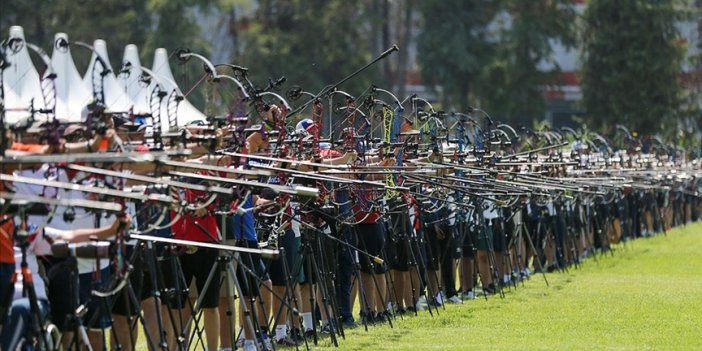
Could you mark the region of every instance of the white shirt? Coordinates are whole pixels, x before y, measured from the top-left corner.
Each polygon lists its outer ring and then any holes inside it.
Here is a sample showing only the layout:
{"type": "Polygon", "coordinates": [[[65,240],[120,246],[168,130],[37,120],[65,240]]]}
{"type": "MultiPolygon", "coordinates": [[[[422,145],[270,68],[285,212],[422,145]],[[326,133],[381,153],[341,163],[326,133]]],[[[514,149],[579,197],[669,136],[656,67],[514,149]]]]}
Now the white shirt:
{"type": "MultiPolygon", "coordinates": [[[[36,257],[37,256],[28,249],[26,258],[28,267],[31,271],[34,288],[37,298],[48,300],[46,292],[46,286],[44,281],[39,274],[39,269],[36,257]]],[[[14,247],[15,264],[17,275],[17,280],[14,286],[14,291],[13,300],[17,300],[29,296],[23,294],[23,278],[22,274],[18,274],[21,272],[21,262],[22,260],[21,251],[18,247],[14,247]]]]}
{"type": "MultiPolygon", "coordinates": [[[[456,220],[457,210],[458,210],[456,205],[452,203],[450,203],[448,206],[449,213],[448,218],[448,224],[451,226],[455,225],[456,220]]],[[[454,197],[449,195],[447,199],[449,202],[455,202],[454,197]]]]}
{"type": "Polygon", "coordinates": [[[484,219],[493,219],[498,218],[498,212],[494,202],[492,201],[484,200],[483,203],[483,215],[484,219]]]}
{"type": "Polygon", "coordinates": [[[551,216],[555,216],[556,214],[556,210],[554,205],[552,201],[549,201],[546,206],[549,214],[551,216]]]}
{"type": "MultiPolygon", "coordinates": [[[[58,231],[91,228],[95,228],[96,220],[96,215],[82,208],[76,207],[71,209],[66,206],[58,206],[50,223],[45,227],[44,234],[37,237],[32,244],[31,249],[37,255],[47,255],[51,253],[51,244],[45,239],[44,235],[51,237],[58,237],[58,231]],[[75,214],[74,220],[69,222],[64,220],[64,214],[72,210],[75,214]]],[[[54,199],[57,190],[59,198],[70,199],[85,199],[86,193],[78,191],[46,187],[21,183],[17,182],[13,184],[17,194],[37,196],[43,196],[54,199]]],[[[68,183],[74,183],[84,178],[85,174],[77,171],[75,178],[70,179],[64,170],[58,169],[55,174],[47,174],[48,166],[44,165],[36,170],[26,170],[15,172],[16,175],[38,179],[46,179],[68,183]]],[[[95,260],[78,258],[78,273],[89,273],[95,271],[95,260]]],[[[99,227],[110,226],[115,220],[115,216],[107,217],[100,215],[99,227]]],[[[42,225],[47,219],[43,216],[29,216],[29,225],[42,225]]],[[[109,260],[103,258],[100,263],[100,268],[103,269],[109,265],[109,260]]]]}

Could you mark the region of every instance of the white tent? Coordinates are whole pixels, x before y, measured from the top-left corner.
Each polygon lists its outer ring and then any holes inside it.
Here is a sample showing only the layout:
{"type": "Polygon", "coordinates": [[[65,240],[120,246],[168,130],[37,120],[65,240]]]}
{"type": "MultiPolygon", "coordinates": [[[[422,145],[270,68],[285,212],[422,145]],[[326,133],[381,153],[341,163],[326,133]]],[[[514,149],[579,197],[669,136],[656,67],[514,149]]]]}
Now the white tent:
{"type": "MultiPolygon", "coordinates": [[[[28,117],[30,114],[29,109],[33,99],[34,109],[45,108],[44,100],[41,89],[41,84],[39,74],[34,66],[29,54],[27,45],[24,45],[25,38],[23,28],[19,26],[11,26],[9,33],[9,38],[21,40],[23,44],[17,52],[10,50],[6,51],[7,61],[11,66],[3,71],[3,84],[5,96],[5,106],[8,110],[5,116],[7,123],[15,123],[19,120],[28,117]]],[[[37,115],[36,118],[40,119],[42,115],[37,115]]]]}
{"type": "Polygon", "coordinates": [[[129,74],[120,74],[117,79],[119,85],[134,104],[134,114],[139,115],[145,115],[150,113],[149,100],[151,92],[151,86],[145,86],[139,80],[143,72],[141,68],[141,63],[139,57],[137,45],[130,44],[125,47],[123,62],[128,62],[130,65],[129,74]]]}
{"type": "Polygon", "coordinates": [[[90,90],[86,89],[82,79],[76,67],[71,54],[70,46],[66,45],[68,42],[68,36],[64,33],[56,33],[54,41],[54,46],[51,60],[52,68],[56,72],[57,76],[55,80],[57,99],[56,104],[56,118],[70,122],[81,122],[81,110],[91,101],[92,97],[90,90]]]}
{"type": "MultiPolygon", "coordinates": [[[[183,95],[179,88],[178,88],[168,61],[167,51],[162,48],[158,48],[155,53],[152,71],[156,74],[163,85],[165,90],[170,91],[176,89],[178,94],[183,95]]],[[[206,116],[186,100],[188,99],[184,99],[178,104],[177,115],[177,125],[182,126],[193,121],[206,121],[206,116]]],[[[162,101],[161,110],[161,114],[162,130],[165,131],[169,130],[168,119],[168,108],[169,102],[167,97],[162,101]]]]}
{"type": "Polygon", "coordinates": [[[102,81],[102,87],[104,95],[104,102],[108,110],[116,112],[126,112],[130,110],[134,104],[129,97],[124,88],[118,82],[115,76],[114,71],[110,63],[106,47],[106,41],[99,39],[94,42],[93,47],[94,51],[91,58],[88,68],[83,78],[84,85],[89,92],[93,93],[94,85],[94,78],[99,80],[103,68],[99,66],[98,59],[98,55],[108,67],[109,73],[105,75],[102,81]],[[95,68],[96,64],[99,67],[95,68]]]}

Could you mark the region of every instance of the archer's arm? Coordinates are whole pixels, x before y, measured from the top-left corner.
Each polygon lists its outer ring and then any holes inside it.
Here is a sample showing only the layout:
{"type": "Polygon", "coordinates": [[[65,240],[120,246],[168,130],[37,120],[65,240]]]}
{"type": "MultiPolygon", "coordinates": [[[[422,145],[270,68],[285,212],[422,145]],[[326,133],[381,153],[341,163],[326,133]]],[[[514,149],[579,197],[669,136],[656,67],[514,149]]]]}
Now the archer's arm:
{"type": "Polygon", "coordinates": [[[116,235],[121,226],[128,227],[131,223],[131,218],[128,216],[124,216],[119,218],[112,223],[112,225],[99,228],[65,230],[61,230],[49,227],[45,228],[45,233],[50,236],[54,237],[58,237],[70,243],[88,242],[93,236],[98,238],[100,240],[104,240],[116,235]]]}

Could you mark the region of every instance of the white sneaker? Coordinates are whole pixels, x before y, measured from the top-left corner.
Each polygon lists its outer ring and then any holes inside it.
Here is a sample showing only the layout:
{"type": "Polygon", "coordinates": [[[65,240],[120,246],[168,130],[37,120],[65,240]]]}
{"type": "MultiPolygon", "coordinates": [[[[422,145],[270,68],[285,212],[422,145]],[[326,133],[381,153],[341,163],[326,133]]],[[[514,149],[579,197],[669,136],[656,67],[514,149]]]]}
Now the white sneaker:
{"type": "Polygon", "coordinates": [[[262,339],[262,340],[258,345],[260,350],[269,351],[274,351],[274,350],[271,339],[267,337],[266,337],[262,339]]]}
{"type": "Polygon", "coordinates": [[[242,337],[238,339],[235,344],[236,348],[243,348],[245,344],[245,339],[242,337]]]}
{"type": "Polygon", "coordinates": [[[466,292],[462,293],[462,298],[465,300],[474,300],[475,298],[475,294],[473,290],[466,292]]]}
{"type": "Polygon", "coordinates": [[[447,300],[449,302],[447,303],[457,304],[462,303],[462,300],[457,296],[455,295],[453,296],[447,300]]]}
{"type": "Polygon", "coordinates": [[[436,296],[436,300],[438,304],[443,305],[446,298],[445,299],[445,295],[443,291],[440,291],[436,296]]]}
{"type": "Polygon", "coordinates": [[[242,345],[243,350],[246,351],[257,351],[257,347],[256,343],[252,340],[248,342],[244,342],[242,345]]]}
{"type": "MultiPolygon", "coordinates": [[[[419,307],[420,306],[424,308],[425,306],[426,308],[428,304],[427,303],[426,296],[422,295],[423,296],[420,296],[418,300],[416,305],[419,307]]],[[[418,309],[419,311],[419,308],[418,309]]]]}

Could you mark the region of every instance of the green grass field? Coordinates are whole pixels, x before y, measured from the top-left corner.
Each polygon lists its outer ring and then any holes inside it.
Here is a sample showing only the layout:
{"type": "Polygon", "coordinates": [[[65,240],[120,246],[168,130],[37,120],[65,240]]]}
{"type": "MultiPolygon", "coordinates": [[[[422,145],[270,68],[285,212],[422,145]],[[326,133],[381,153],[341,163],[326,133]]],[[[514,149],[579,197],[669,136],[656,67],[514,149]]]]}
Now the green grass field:
{"type": "MultiPolygon", "coordinates": [[[[515,290],[507,291],[505,299],[493,295],[489,300],[479,299],[456,305],[448,305],[432,318],[427,311],[416,317],[396,318],[393,329],[386,325],[369,327],[368,333],[362,327],[347,331],[347,340],[340,340],[340,350],[382,350],[386,349],[409,350],[427,349],[456,350],[658,350],[702,350],[702,224],[695,224],[652,238],[642,239],[617,246],[613,254],[589,259],[578,269],[571,268],[569,272],[548,274],[549,287],[540,275],[535,275],[515,290]]],[[[328,338],[320,340],[319,349],[333,349],[328,338]]],[[[142,338],[141,349],[146,349],[142,338]]]]}
{"type": "Polygon", "coordinates": [[[445,310],[440,310],[440,316],[431,317],[425,312],[416,317],[397,319],[392,329],[387,326],[371,327],[367,333],[361,328],[347,332],[347,340],[341,340],[340,345],[343,350],[413,349],[494,350],[649,350],[702,350],[702,224],[694,224],[653,238],[637,240],[617,247],[614,254],[587,260],[579,269],[572,269],[567,273],[548,273],[549,288],[540,275],[536,275],[515,291],[507,292],[505,300],[498,297],[468,301],[460,305],[447,305],[445,310]]]}

